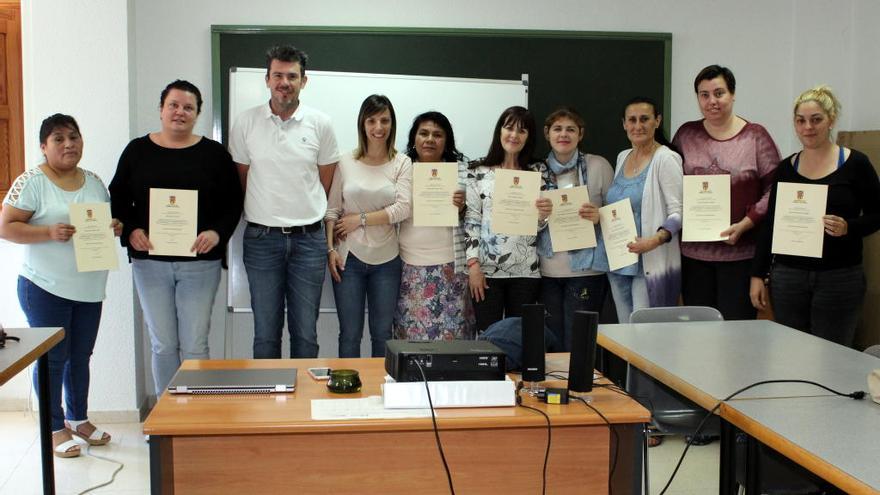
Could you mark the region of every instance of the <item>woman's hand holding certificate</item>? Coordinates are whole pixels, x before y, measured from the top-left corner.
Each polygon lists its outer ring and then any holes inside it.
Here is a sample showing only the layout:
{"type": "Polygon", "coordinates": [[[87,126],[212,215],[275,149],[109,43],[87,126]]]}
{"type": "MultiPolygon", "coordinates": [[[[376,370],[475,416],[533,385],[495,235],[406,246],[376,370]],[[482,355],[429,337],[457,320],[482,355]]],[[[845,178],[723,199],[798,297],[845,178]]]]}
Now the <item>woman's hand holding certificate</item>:
{"type": "Polygon", "coordinates": [[[615,270],[638,262],[638,254],[630,250],[630,244],[637,240],[637,231],[630,201],[627,197],[626,199],[599,208],[600,223],[608,261],[611,270],[615,270]]]}
{"type": "Polygon", "coordinates": [[[148,254],[155,255],[179,256],[196,257],[196,252],[192,249],[197,239],[198,197],[198,191],[190,190],[150,188],[149,242],[152,246],[148,254]]]}
{"type": "Polygon", "coordinates": [[[777,187],[771,253],[778,254],[822,258],[824,232],[826,228],[825,215],[828,185],[778,182],[777,187]]]}
{"type": "Polygon", "coordinates": [[[121,224],[111,218],[109,203],[71,203],[69,210],[70,223],[75,227],[75,232],[72,237],[77,268],[78,272],[85,272],[105,270],[116,270],[118,266],[118,257],[114,236],[117,230],[121,230],[121,224]]]}
{"type": "Polygon", "coordinates": [[[551,200],[553,205],[552,213],[548,219],[552,246],[554,252],[558,252],[595,247],[597,244],[594,224],[588,219],[582,217],[580,213],[582,206],[589,203],[589,197],[586,185],[577,187],[546,191],[542,192],[542,196],[551,200]]]}
{"type": "Polygon", "coordinates": [[[458,209],[451,199],[460,188],[458,180],[458,163],[432,163],[416,162],[413,167],[413,225],[418,226],[440,226],[449,227],[458,225],[458,209]]]}
{"type": "Polygon", "coordinates": [[[721,234],[730,228],[730,175],[684,175],[683,181],[682,241],[686,242],[727,240],[728,236],[721,234]]]}

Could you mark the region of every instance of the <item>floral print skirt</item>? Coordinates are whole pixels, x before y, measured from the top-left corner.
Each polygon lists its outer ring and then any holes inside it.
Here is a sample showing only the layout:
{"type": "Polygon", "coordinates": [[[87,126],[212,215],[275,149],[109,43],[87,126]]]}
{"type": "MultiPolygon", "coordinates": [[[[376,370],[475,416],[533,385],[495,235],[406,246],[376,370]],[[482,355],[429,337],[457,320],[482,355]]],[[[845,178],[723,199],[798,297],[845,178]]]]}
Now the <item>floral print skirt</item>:
{"type": "Polygon", "coordinates": [[[439,340],[474,339],[475,318],[473,308],[468,291],[468,278],[466,274],[455,272],[454,262],[440,265],[418,266],[403,263],[401,286],[394,322],[394,338],[416,340],[439,340]]]}

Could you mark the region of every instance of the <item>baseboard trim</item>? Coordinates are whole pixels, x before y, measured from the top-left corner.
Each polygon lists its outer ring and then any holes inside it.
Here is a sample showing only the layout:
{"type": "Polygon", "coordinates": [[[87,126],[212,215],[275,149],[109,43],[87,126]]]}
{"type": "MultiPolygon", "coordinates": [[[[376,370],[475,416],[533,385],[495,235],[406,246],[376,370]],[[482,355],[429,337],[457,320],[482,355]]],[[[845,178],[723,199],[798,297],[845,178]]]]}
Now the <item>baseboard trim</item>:
{"type": "Polygon", "coordinates": [[[3,399],[0,399],[0,411],[7,412],[24,411],[28,411],[28,399],[24,398],[7,398],[3,399]]]}

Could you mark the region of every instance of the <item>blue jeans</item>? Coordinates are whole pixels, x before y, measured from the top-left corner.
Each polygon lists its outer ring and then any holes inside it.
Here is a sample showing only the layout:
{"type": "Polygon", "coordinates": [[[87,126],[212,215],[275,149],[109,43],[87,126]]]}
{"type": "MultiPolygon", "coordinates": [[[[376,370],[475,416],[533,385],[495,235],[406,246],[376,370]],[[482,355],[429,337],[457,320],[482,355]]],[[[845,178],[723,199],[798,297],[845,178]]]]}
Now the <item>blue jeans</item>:
{"type": "Polygon", "coordinates": [[[365,263],[349,252],[339,284],[334,281],[333,286],[340,329],[339,342],[339,357],[360,357],[360,348],[363,332],[365,304],[365,298],[367,303],[372,357],[385,357],[385,342],[392,337],[392,325],[399,293],[402,266],[399,256],[383,264],[371,265],[365,263]]]}
{"type": "Polygon", "coordinates": [[[631,313],[635,310],[650,307],[650,303],[647,290],[646,280],[644,275],[633,276],[623,275],[619,275],[609,272],[608,277],[613,298],[615,305],[619,323],[629,323],[631,313]]]}
{"type": "MultiPolygon", "coordinates": [[[[49,387],[52,431],[64,429],[64,419],[76,421],[88,419],[88,399],[90,376],[89,364],[97,336],[102,309],[102,302],[79,302],[56,296],[44,290],[26,278],[19,276],[17,289],[20,305],[31,327],[63,327],[65,331],[64,339],[48,351],[49,387]],[[61,407],[62,385],[64,389],[66,412],[61,407]]],[[[33,382],[38,394],[38,369],[34,367],[33,382]]]]}
{"type": "Polygon", "coordinates": [[[770,279],[770,292],[775,321],[779,323],[845,346],[852,347],[864,299],[866,288],[866,279],[861,265],[837,269],[818,271],[799,269],[776,263],[771,270],[770,279]]]}
{"type": "Polygon", "coordinates": [[[284,322],[284,309],[286,300],[288,329],[290,336],[290,358],[313,358],[318,356],[317,322],[327,260],[327,248],[324,230],[308,233],[284,234],[276,230],[268,231],[264,228],[247,225],[243,238],[243,261],[247,272],[254,323],[253,358],[281,358],[281,341],[284,322]]]}
{"type": "Polygon", "coordinates": [[[217,260],[199,260],[184,262],[174,262],[134,259],[132,263],[133,278],[150,337],[152,354],[152,370],[156,395],[161,396],[183,359],[209,359],[208,339],[211,313],[220,278],[221,262],[217,260]]]}
{"type": "Polygon", "coordinates": [[[597,275],[562,278],[542,277],[542,300],[548,315],[544,322],[553,333],[562,350],[568,353],[571,349],[571,329],[574,312],[580,310],[586,311],[601,312],[606,294],[606,278],[604,274],[597,275]]]}

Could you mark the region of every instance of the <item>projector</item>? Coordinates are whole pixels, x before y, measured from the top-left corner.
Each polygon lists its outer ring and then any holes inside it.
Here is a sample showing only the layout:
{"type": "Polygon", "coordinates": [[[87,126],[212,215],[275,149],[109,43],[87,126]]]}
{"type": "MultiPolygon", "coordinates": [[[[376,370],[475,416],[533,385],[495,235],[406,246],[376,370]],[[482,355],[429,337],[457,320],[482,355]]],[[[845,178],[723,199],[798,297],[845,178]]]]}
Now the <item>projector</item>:
{"type": "Polygon", "coordinates": [[[495,345],[487,341],[463,340],[439,341],[388,340],[386,346],[385,368],[388,374],[398,382],[422,381],[423,379],[416,362],[420,364],[428,381],[456,381],[505,380],[505,354],[495,345]]]}

